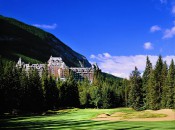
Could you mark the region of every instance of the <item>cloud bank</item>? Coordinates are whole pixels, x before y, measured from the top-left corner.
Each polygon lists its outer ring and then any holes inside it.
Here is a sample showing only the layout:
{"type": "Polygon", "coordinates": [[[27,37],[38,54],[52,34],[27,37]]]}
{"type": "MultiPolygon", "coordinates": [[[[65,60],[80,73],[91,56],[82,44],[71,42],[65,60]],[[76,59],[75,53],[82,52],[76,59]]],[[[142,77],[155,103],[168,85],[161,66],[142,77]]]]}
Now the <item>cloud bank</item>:
{"type": "Polygon", "coordinates": [[[33,24],[33,26],[45,29],[55,29],[57,26],[57,24],[55,23],[51,25],[41,24],[33,24]]]}
{"type": "MultiPolygon", "coordinates": [[[[106,72],[112,74],[116,76],[125,78],[129,78],[130,73],[133,71],[135,66],[137,66],[137,67],[141,73],[144,71],[146,63],[146,57],[147,55],[143,55],[125,56],[113,56],[108,53],[102,53],[104,54],[92,55],[90,56],[92,64],[93,62],[97,62],[97,65],[98,63],[100,69],[104,72],[106,72]]],[[[158,57],[159,56],[149,55],[148,54],[150,61],[152,62],[153,66],[156,64],[158,57]]],[[[175,61],[175,56],[171,55],[169,56],[167,56],[163,57],[164,62],[166,59],[168,66],[173,58],[175,61]]]]}

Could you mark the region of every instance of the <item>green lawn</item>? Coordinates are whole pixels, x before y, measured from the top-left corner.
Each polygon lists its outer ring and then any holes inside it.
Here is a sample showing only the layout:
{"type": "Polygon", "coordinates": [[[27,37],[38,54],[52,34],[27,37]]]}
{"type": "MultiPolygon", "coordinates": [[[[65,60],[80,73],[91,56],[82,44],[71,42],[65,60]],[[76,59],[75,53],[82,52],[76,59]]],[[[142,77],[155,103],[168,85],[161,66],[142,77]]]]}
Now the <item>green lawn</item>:
{"type": "MultiPolygon", "coordinates": [[[[78,129],[83,130],[87,129],[88,130],[93,130],[91,129],[98,130],[100,129],[105,130],[120,130],[127,129],[134,130],[132,129],[145,130],[151,130],[149,129],[156,130],[174,130],[175,128],[175,121],[149,122],[139,122],[119,121],[112,122],[108,121],[95,121],[89,120],[97,116],[98,114],[105,113],[111,114],[115,112],[123,112],[130,113],[135,111],[127,108],[119,108],[117,109],[72,109],[62,110],[58,111],[53,114],[48,114],[39,116],[30,116],[7,118],[6,116],[3,120],[1,116],[0,123],[0,129],[49,129],[70,130],[76,130],[78,129]]],[[[47,112],[52,113],[52,111],[47,112]]]]}

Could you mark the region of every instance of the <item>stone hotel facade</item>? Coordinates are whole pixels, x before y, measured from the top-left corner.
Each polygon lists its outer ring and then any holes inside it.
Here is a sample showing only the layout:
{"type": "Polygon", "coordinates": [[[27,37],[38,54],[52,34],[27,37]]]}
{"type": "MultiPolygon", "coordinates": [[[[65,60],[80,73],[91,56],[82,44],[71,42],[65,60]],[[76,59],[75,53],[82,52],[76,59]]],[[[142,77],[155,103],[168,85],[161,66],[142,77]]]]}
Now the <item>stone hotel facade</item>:
{"type": "Polygon", "coordinates": [[[48,70],[49,74],[53,75],[54,77],[58,79],[59,78],[63,81],[67,80],[65,79],[70,75],[71,71],[74,77],[77,81],[81,81],[85,79],[86,78],[91,82],[93,82],[95,69],[99,67],[95,64],[92,65],[92,67],[82,67],[84,66],[78,67],[70,67],[66,66],[66,65],[63,61],[61,57],[53,57],[51,56],[47,63],[48,64],[26,64],[23,62],[22,61],[20,57],[16,65],[17,67],[25,69],[26,73],[27,72],[31,69],[35,69],[38,70],[39,74],[42,75],[42,73],[46,66],[48,67],[48,70]]]}

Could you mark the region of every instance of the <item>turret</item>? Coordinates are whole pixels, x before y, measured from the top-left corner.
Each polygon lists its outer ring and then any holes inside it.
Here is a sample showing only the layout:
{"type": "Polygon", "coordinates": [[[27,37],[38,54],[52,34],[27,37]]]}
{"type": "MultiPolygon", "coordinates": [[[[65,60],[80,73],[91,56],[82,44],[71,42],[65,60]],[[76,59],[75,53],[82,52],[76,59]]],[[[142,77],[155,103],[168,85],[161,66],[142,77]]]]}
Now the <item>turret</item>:
{"type": "Polygon", "coordinates": [[[20,57],[16,65],[16,67],[17,67],[21,68],[22,66],[22,64],[21,57],[20,57]]]}

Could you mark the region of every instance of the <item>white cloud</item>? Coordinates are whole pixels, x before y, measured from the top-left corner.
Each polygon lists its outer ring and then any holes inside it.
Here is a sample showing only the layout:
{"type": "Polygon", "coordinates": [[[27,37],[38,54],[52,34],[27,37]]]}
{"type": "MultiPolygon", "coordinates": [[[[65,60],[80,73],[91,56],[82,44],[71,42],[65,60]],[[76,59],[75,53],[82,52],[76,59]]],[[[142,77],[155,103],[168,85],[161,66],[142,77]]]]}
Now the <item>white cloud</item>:
{"type": "Polygon", "coordinates": [[[157,25],[155,25],[150,28],[150,32],[154,32],[162,30],[160,29],[162,28],[157,25]]]}
{"type": "Polygon", "coordinates": [[[33,24],[33,26],[45,29],[55,29],[57,26],[57,24],[55,23],[51,25],[41,24],[33,24]]]}
{"type": "Polygon", "coordinates": [[[93,55],[90,55],[90,58],[93,59],[95,58],[95,55],[91,54],[93,55]]]}
{"type": "Polygon", "coordinates": [[[163,36],[163,39],[171,38],[175,36],[175,26],[174,26],[170,29],[166,29],[163,36]]]}
{"type": "MultiPolygon", "coordinates": [[[[103,54],[98,54],[98,56],[97,54],[93,60],[92,58],[93,62],[97,62],[97,65],[98,63],[100,69],[104,72],[106,72],[112,74],[116,76],[125,78],[129,78],[130,73],[133,71],[136,65],[140,72],[143,72],[145,68],[146,62],[146,55],[142,55],[128,56],[111,56],[110,54],[110,58],[105,57],[105,55],[103,54]]],[[[149,54],[149,58],[153,65],[154,67],[157,61],[158,57],[159,56],[150,55],[149,54]]],[[[163,57],[163,60],[166,60],[168,65],[170,64],[172,58],[173,59],[175,60],[175,56],[171,55],[173,56],[169,56],[163,57]]]]}
{"type": "Polygon", "coordinates": [[[153,49],[152,43],[151,42],[147,42],[145,43],[144,44],[144,49],[149,50],[153,49]]]}
{"type": "Polygon", "coordinates": [[[110,58],[112,56],[108,53],[103,53],[103,54],[106,58],[110,58]]]}

